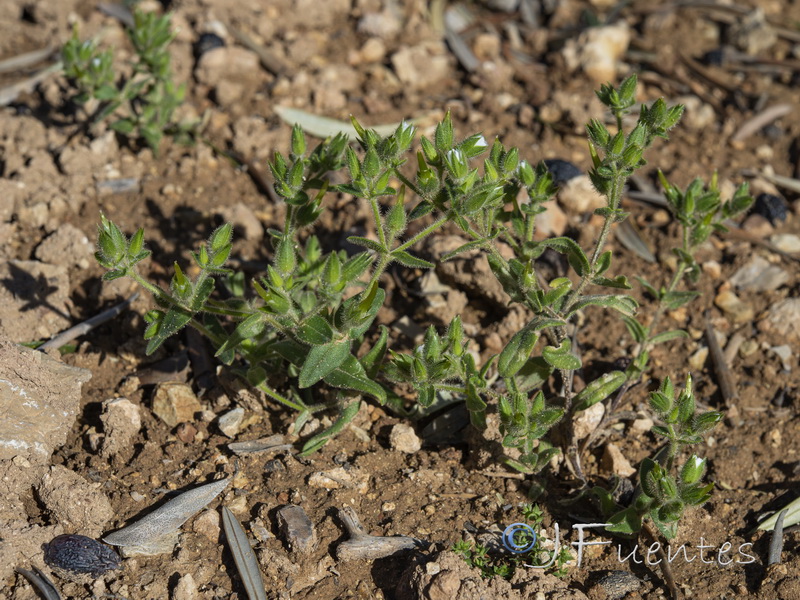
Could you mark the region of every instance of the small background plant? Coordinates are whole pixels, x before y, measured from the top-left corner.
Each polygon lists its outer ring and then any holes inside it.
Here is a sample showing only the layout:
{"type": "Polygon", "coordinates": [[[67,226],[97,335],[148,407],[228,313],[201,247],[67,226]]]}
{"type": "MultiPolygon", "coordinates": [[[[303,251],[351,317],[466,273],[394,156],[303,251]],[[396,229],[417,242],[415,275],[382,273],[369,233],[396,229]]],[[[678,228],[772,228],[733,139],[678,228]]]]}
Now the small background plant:
{"type": "Polygon", "coordinates": [[[78,92],[71,99],[83,105],[92,100],[98,104],[90,117],[92,124],[109,119],[109,127],[131,139],[141,139],[156,152],[164,135],[173,135],[180,141],[189,141],[197,123],[176,123],[173,115],[185,98],[186,86],[174,83],[168,46],[176,34],[171,31],[169,14],[161,16],[136,9],[133,14],[133,26],[126,31],[136,56],[129,77],[117,74],[113,50],[101,50],[94,40],[80,41],[76,27],[62,51],[64,74],[73,84],[78,92]]]}

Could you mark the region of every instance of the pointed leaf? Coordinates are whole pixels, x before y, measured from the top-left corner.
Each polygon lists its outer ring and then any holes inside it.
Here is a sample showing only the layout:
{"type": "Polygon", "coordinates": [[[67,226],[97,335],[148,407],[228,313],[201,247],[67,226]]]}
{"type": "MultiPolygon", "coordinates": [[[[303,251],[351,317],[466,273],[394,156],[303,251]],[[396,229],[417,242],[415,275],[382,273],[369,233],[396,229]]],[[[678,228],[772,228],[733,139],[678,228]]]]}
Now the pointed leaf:
{"type": "Polygon", "coordinates": [[[404,251],[398,250],[394,250],[391,255],[392,258],[406,267],[427,269],[436,267],[435,265],[429,262],[414,256],[404,251]]]}
{"type": "Polygon", "coordinates": [[[299,388],[306,388],[316,383],[330,373],[344,362],[350,355],[350,341],[346,341],[332,342],[319,346],[314,347],[310,350],[301,370],[299,377],[299,388]]]}
{"type": "Polygon", "coordinates": [[[638,304],[632,297],[623,295],[589,295],[581,298],[574,303],[570,308],[568,315],[569,316],[587,306],[594,305],[615,310],[626,316],[631,317],[635,315],[638,304]]]}
{"type": "Polygon", "coordinates": [[[192,313],[182,308],[175,307],[171,307],[167,312],[159,324],[158,328],[154,335],[150,338],[146,348],[146,355],[151,355],[167,339],[182,329],[192,318],[192,313]]]}
{"type": "Polygon", "coordinates": [[[323,378],[326,383],[334,387],[353,390],[368,394],[374,397],[383,405],[386,401],[386,393],[382,386],[370,379],[363,367],[354,356],[348,355],[344,362],[323,378]]]}

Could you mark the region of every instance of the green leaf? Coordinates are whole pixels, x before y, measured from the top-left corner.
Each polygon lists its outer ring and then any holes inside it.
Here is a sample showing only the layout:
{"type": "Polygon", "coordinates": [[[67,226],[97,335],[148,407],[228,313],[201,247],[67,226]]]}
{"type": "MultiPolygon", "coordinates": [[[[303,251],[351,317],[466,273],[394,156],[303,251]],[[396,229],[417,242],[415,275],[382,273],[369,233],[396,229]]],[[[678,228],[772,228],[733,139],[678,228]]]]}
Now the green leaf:
{"type": "Polygon", "coordinates": [[[160,321],[156,330],[148,342],[145,353],[149,356],[167,339],[182,329],[192,318],[192,313],[182,308],[176,307],[171,307],[166,313],[160,321]]]}
{"type": "Polygon", "coordinates": [[[594,277],[591,282],[596,285],[617,289],[632,289],[632,286],[630,285],[626,276],[621,275],[612,279],[600,276],[594,277]]]}
{"type": "Polygon", "coordinates": [[[559,347],[547,346],[542,350],[542,358],[550,365],[559,370],[575,370],[581,368],[581,360],[576,356],[569,353],[571,348],[571,343],[569,339],[564,339],[559,347]]]}
{"type": "Polygon", "coordinates": [[[304,321],[297,330],[297,337],[302,341],[310,345],[315,346],[329,343],[333,338],[334,332],[328,321],[317,313],[304,321]]]}
{"type": "Polygon", "coordinates": [[[515,377],[515,381],[520,392],[528,392],[539,387],[548,380],[554,369],[551,365],[541,357],[531,357],[518,372],[515,377]]]}
{"type": "Polygon", "coordinates": [[[686,304],[699,296],[701,292],[693,291],[673,291],[665,294],[662,301],[668,310],[674,310],[686,304]]]}
{"type": "Polygon", "coordinates": [[[134,131],[135,127],[135,123],[132,119],[128,118],[124,118],[111,123],[109,126],[112,130],[117,131],[126,135],[130,134],[134,131]]]}
{"type": "Polygon", "coordinates": [[[625,373],[621,371],[612,371],[601,376],[597,379],[593,381],[574,397],[573,402],[574,411],[580,411],[585,410],[595,404],[604,400],[622,386],[627,381],[627,377],[625,373]]]}
{"type": "Polygon", "coordinates": [[[314,347],[310,350],[299,374],[299,388],[306,388],[316,383],[342,364],[350,355],[350,340],[333,342],[314,347]]]}
{"type": "Polygon", "coordinates": [[[266,325],[263,314],[260,312],[249,316],[238,325],[234,331],[217,351],[215,355],[219,356],[228,351],[235,351],[240,344],[244,341],[255,337],[263,331],[266,325]]]}
{"type": "Polygon", "coordinates": [[[505,378],[512,377],[520,370],[527,361],[540,336],[531,327],[525,327],[514,335],[502,351],[499,356],[497,368],[500,375],[505,378]]]}
{"type": "Polygon", "coordinates": [[[386,353],[388,346],[388,329],[385,325],[381,325],[379,338],[368,352],[359,361],[364,368],[369,378],[374,378],[378,371],[386,353]]]}
{"type": "Polygon", "coordinates": [[[642,325],[633,317],[622,316],[621,318],[634,341],[641,344],[645,342],[647,338],[647,329],[642,325]]]}
{"type": "Polygon", "coordinates": [[[429,262],[414,256],[404,251],[396,250],[391,253],[392,259],[407,267],[414,268],[430,269],[435,267],[435,265],[429,262]]]}
{"type": "Polygon", "coordinates": [[[360,399],[352,402],[342,410],[338,419],[326,430],[308,440],[301,451],[300,456],[308,456],[322,447],[331,439],[345,428],[355,417],[361,405],[360,399]]]}
{"type": "Polygon", "coordinates": [[[581,277],[590,271],[590,266],[589,259],[581,248],[575,241],[570,238],[564,237],[558,237],[544,240],[536,244],[537,250],[536,258],[543,253],[545,248],[550,248],[562,254],[566,255],[571,266],[581,277]]]}
{"type": "Polygon", "coordinates": [[[356,245],[362,246],[374,251],[379,254],[384,254],[390,251],[378,242],[359,236],[350,236],[346,239],[350,242],[356,245]]]}
{"type": "Polygon", "coordinates": [[[363,367],[355,357],[348,355],[344,362],[323,378],[324,382],[334,387],[353,390],[371,395],[375,398],[383,405],[386,401],[386,392],[383,387],[369,378],[363,367]]]}
{"type": "Polygon", "coordinates": [[[689,337],[688,331],[680,330],[669,330],[671,331],[663,332],[655,336],[649,340],[651,344],[655,345],[669,341],[680,338],[685,338],[689,337]]]}
{"type": "Polygon", "coordinates": [[[607,531],[630,535],[640,531],[642,527],[642,517],[632,506],[615,514],[608,519],[609,526],[605,527],[607,531]]]}
{"type": "Polygon", "coordinates": [[[594,305],[615,310],[626,316],[631,317],[635,315],[638,304],[632,297],[623,295],[589,295],[581,298],[574,303],[569,309],[568,316],[570,316],[576,312],[590,305],[594,305]]]}

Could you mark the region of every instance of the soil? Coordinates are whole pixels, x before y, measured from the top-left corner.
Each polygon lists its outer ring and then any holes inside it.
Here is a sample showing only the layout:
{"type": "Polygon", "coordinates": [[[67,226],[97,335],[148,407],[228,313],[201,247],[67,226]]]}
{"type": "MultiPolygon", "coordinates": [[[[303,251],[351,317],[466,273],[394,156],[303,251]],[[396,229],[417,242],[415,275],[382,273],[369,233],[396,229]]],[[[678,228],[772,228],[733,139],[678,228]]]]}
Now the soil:
{"type": "MultiPolygon", "coordinates": [[[[647,426],[647,395],[667,374],[681,382],[690,369],[702,405],[726,412],[726,419],[700,449],[716,487],[710,502],[686,515],[671,549],[686,543],[687,553],[671,562],[672,578],[688,598],[800,598],[798,531],[785,532],[782,564],[767,567],[768,532],[751,533],[760,514],[780,508],[795,496],[800,453],[797,328],[769,320],[769,310],[799,296],[798,256],[776,254],[759,242],[800,228],[800,200],[753,173],[798,175],[798,32],[800,2],[746,0],[718,9],[641,1],[465,2],[459,7],[473,19],[459,34],[478,59],[470,71],[454,55],[436,23],[437,2],[366,0],[225,2],[221,0],[185,0],[168,4],[179,33],[171,47],[176,78],[188,86],[185,116],[204,116],[204,137],[216,148],[234,151],[264,171],[274,151],[288,152],[290,129],[273,107],[285,105],[341,120],[353,114],[370,127],[416,117],[424,134],[449,109],[458,133],[498,136],[531,163],[558,157],[586,170],[591,162],[582,128],[588,117],[605,117],[593,93],[602,81],[640,74],[639,101],[665,97],[688,104],[684,122],[648,153],[642,179],[656,185],[656,167],[679,186],[717,171],[724,192],[749,179],[753,191],[781,194],[790,207],[785,221],[747,217],[747,235],[715,238],[701,249],[700,297],[687,308],[668,313],[664,326],[687,329],[691,336],[656,348],[648,379],[625,395],[620,419],[604,429],[582,458],[589,485],[605,485],[654,452],[657,442],[647,426]],[[726,340],[741,332],[745,341],[730,363],[739,398],[726,404],[712,360],[696,355],[705,346],[706,310],[711,324],[726,340]],[[756,255],[783,272],[777,285],[759,289],[732,288],[730,278],[756,255]],[[620,44],[618,60],[597,66],[587,58],[595,25],[613,24],[611,45],[598,51],[605,58],[620,44]],[[277,57],[284,68],[265,70],[254,52],[238,45],[228,26],[242,30],[277,57]],[[737,141],[735,136],[747,119],[777,104],[789,104],[789,113],[737,141]],[[196,59],[192,46],[202,33],[218,33],[227,45],[196,59]],[[721,310],[722,296],[733,290],[745,305],[742,311],[721,310]],[[729,50],[720,64],[708,64],[707,52],[729,50]],[[772,348],[789,346],[785,361],[772,348]]],[[[221,541],[218,507],[226,504],[254,537],[269,598],[651,598],[670,594],[647,540],[586,547],[580,566],[574,559],[561,577],[521,567],[511,579],[485,579],[448,550],[454,543],[519,522],[532,480],[508,471],[493,458],[496,441],[469,431],[446,442],[402,452],[394,426],[410,424],[425,443],[424,422],[408,421],[367,403],[351,427],[307,459],[295,451],[330,415],[292,434],[292,413],[261,398],[221,370],[210,379],[185,359],[201,342],[182,333],[152,357],[145,357],[142,315],[154,305],[144,293],[122,315],[84,336],[62,362],[92,372],[65,427],[70,431],[36,477],[22,478],[0,541],[12,558],[1,566],[0,597],[21,600],[38,597],[32,587],[9,567],[45,567],[40,544],[63,532],[101,537],[162,502],[165,495],[227,475],[234,483],[198,517],[188,523],[178,548],[167,554],[126,558],[121,569],[82,581],[54,580],[67,599],[112,594],[132,600],[247,597],[229,550],[221,541]],[[423,539],[427,547],[376,560],[338,561],[335,548],[347,538],[337,510],[352,507],[369,534],[423,539]],[[167,423],[152,411],[158,386],[186,383],[199,402],[189,418],[167,423]],[[304,552],[287,544],[275,513],[287,503],[302,506],[314,527],[317,542],[304,552]],[[292,449],[236,456],[227,444],[283,433],[292,449]],[[237,406],[245,409],[245,423],[232,439],[221,432],[217,418],[237,406]],[[620,570],[634,575],[616,588],[607,578],[620,570]],[[131,417],[112,416],[108,401],[122,398],[115,406],[131,417]]],[[[142,274],[166,286],[174,260],[188,266],[190,251],[227,218],[237,225],[233,265],[253,277],[272,256],[265,230],[280,225],[282,208],[263,193],[248,171],[202,142],[189,148],[165,139],[158,155],[98,125],[85,128],[81,111],[68,100],[69,83],[56,73],[0,109],[0,293],[0,335],[17,343],[45,339],[110,307],[135,290],[125,282],[104,283],[91,250],[101,211],[128,233],[143,225],[153,255],[142,274]]],[[[523,321],[496,286],[483,257],[476,256],[437,269],[441,293],[419,299],[419,273],[400,268],[386,275],[388,302],[377,320],[390,327],[395,348],[410,348],[416,335],[403,316],[424,328],[460,314],[483,359],[499,351],[523,321]]],[[[0,9],[0,58],[63,44],[76,24],[83,38],[98,34],[124,58],[131,52],[118,21],[84,0],[6,0],[0,9]]],[[[659,286],[669,280],[678,229],[665,210],[628,199],[624,205],[657,260],[649,262],[614,238],[615,273],[641,276],[659,286]]],[[[579,540],[575,524],[601,522],[596,506],[576,494],[579,486],[561,461],[536,478],[548,538],[559,524],[564,544],[579,540]]],[[[586,379],[604,372],[634,349],[620,321],[600,311],[587,311],[578,335],[586,379]]],[[[346,247],[345,235],[370,235],[366,207],[331,193],[316,232],[327,247],[346,247]]],[[[567,214],[566,233],[588,249],[599,231],[591,212],[567,214]]],[[[454,229],[419,250],[424,257],[453,242],[454,229]]],[[[4,486],[24,463],[2,455],[4,486]]],[[[11,85],[30,72],[0,73],[0,85],[11,85]]],[[[643,315],[652,314],[653,303],[636,288],[643,315]]]]}

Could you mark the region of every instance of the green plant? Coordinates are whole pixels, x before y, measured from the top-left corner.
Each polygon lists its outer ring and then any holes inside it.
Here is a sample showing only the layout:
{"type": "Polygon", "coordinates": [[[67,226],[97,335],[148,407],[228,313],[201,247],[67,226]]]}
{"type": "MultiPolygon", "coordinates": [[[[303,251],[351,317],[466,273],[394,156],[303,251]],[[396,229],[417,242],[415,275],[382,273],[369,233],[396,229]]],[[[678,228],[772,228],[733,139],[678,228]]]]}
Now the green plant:
{"type": "MultiPolygon", "coordinates": [[[[546,567],[552,574],[561,577],[568,573],[567,564],[573,557],[567,547],[559,547],[559,541],[555,541],[555,550],[549,551],[544,548],[546,539],[539,535],[533,541],[526,529],[521,529],[514,534],[514,542],[521,548],[527,548],[525,552],[513,553],[508,550],[492,552],[484,545],[477,542],[462,540],[455,543],[451,549],[454,553],[459,554],[470,567],[476,567],[480,569],[482,577],[487,578],[498,576],[509,579],[513,576],[516,569],[520,567],[546,567]]],[[[533,531],[541,531],[544,514],[538,505],[526,504],[521,507],[521,512],[526,525],[533,531]]]]}
{"type": "MultiPolygon", "coordinates": [[[[596,243],[588,254],[568,236],[534,241],[536,218],[556,190],[545,165],[533,166],[496,140],[491,147],[479,133],[457,141],[449,113],[436,128],[432,140],[423,137],[410,170],[404,159],[414,140],[415,128],[405,122],[385,138],[353,121],[361,152],[349,147],[343,135],[324,141],[309,153],[303,132],[295,125],[288,157],[277,152],[270,166],[276,192],[287,204],[282,230],[269,230],[274,256],[264,275],[253,280],[251,295],[224,266],[231,251],[231,226],[221,226],[193,256],[201,274],[191,281],[176,263],[168,291],[146,281],[137,271],[137,263],[147,257],[141,228],[130,240],[104,217],[100,227],[98,261],[109,270],[105,279],[130,276],[152,293],[159,307],[146,315],[148,354],[187,324],[199,330],[215,345],[218,357],[241,375],[275,401],[298,411],[297,426],[319,411],[334,409],[338,415],[332,427],[306,441],[303,452],[313,452],[344,428],[357,412],[364,394],[403,414],[409,414],[394,386],[403,385],[416,389],[418,413],[425,414],[443,392],[464,400],[474,425],[483,428],[490,405],[497,405],[504,445],[517,453],[505,461],[524,473],[537,473],[560,451],[546,436],[559,420],[604,400],[646,370],[650,346],[681,334],[658,334],[653,322],[648,329],[634,319],[639,304],[626,292],[631,288],[625,275],[609,276],[613,254],[603,248],[613,225],[628,216],[620,207],[624,184],[633,171],[645,164],[642,152],[677,123],[683,111],[660,100],[642,107],[632,131],[612,133],[596,119],[587,126],[593,165],[589,176],[608,202],[595,212],[604,219],[596,243]],[[525,308],[529,320],[496,357],[477,365],[459,317],[441,334],[430,326],[421,345],[409,354],[389,350],[387,328],[370,331],[385,296],[380,277],[393,262],[412,268],[430,268],[435,265],[410,252],[418,242],[451,223],[468,239],[442,261],[475,249],[483,251],[493,272],[512,302],[525,308]],[[572,374],[583,364],[572,348],[574,323],[579,312],[592,305],[620,312],[641,349],[628,370],[605,373],[574,394],[572,374]],[[347,238],[366,250],[349,257],[343,252],[324,252],[317,238],[305,232],[322,214],[324,197],[330,188],[368,203],[376,236],[347,238]],[[575,275],[546,281],[535,261],[548,249],[565,255],[575,275]],[[224,276],[241,293],[225,301],[212,298],[216,276],[224,276]],[[347,168],[349,182],[334,187],[329,182],[329,173],[347,168]],[[543,385],[561,380],[560,396],[547,399],[543,385]],[[269,374],[283,374],[283,394],[269,374]],[[403,236],[409,224],[422,219],[411,236],[403,236]],[[498,247],[505,243],[514,255],[507,259],[498,247]],[[360,357],[352,350],[370,341],[360,357]],[[414,204],[406,200],[408,190],[417,198],[414,204]],[[488,153],[480,166],[477,157],[488,153]]],[[[715,183],[707,190],[695,182],[684,193],[665,182],[667,196],[684,231],[678,271],[663,293],[646,286],[661,301],[658,310],[678,307],[696,295],[676,289],[681,281],[698,273],[693,255],[698,245],[726,219],[746,209],[750,198],[742,187],[732,203],[721,204],[715,183]]],[[[616,90],[605,85],[599,95],[621,122],[623,113],[632,106],[637,80],[632,76],[616,90]]]]}
{"type": "Polygon", "coordinates": [[[692,454],[680,467],[676,463],[679,453],[684,449],[703,442],[704,435],[711,431],[723,417],[721,413],[713,411],[695,414],[695,400],[690,375],[683,390],[675,398],[675,389],[669,378],[665,379],[657,391],[650,393],[649,405],[663,425],[655,425],[652,430],[656,435],[666,438],[667,444],[656,454],[654,459],[646,458],[641,463],[638,476],[639,484],[630,506],[624,507],[616,503],[608,491],[596,486],[593,491],[600,500],[602,510],[611,524],[606,530],[625,535],[637,534],[643,528],[645,519],[649,518],[667,539],[673,539],[677,533],[678,523],[687,508],[700,506],[709,500],[714,484],[701,482],[706,470],[706,460],[692,454]]]}
{"type": "Polygon", "coordinates": [[[76,28],[62,50],[63,72],[78,90],[73,100],[81,104],[94,100],[100,103],[93,116],[94,123],[115,116],[108,126],[124,135],[142,139],[156,152],[165,133],[186,141],[194,127],[195,123],[176,123],[173,118],[175,110],[184,101],[185,85],[175,85],[171,68],[171,60],[168,47],[175,35],[170,28],[170,14],[160,16],[135,10],[133,27],[127,31],[136,57],[130,77],[123,79],[115,73],[113,52],[109,49],[101,51],[94,40],[80,42],[76,28]]]}
{"type": "MultiPolygon", "coordinates": [[[[514,541],[521,548],[529,548],[525,551],[515,554],[506,549],[494,552],[479,542],[460,540],[453,545],[451,550],[463,558],[467,565],[479,568],[483,578],[498,577],[511,579],[516,569],[522,567],[546,567],[554,575],[561,577],[567,574],[567,563],[573,558],[568,548],[560,546],[556,539],[554,550],[549,551],[544,548],[546,539],[540,536],[532,541],[527,529],[520,529],[514,535],[514,541]]],[[[541,531],[544,512],[535,504],[524,504],[520,510],[526,525],[533,531],[541,531]]]]}

